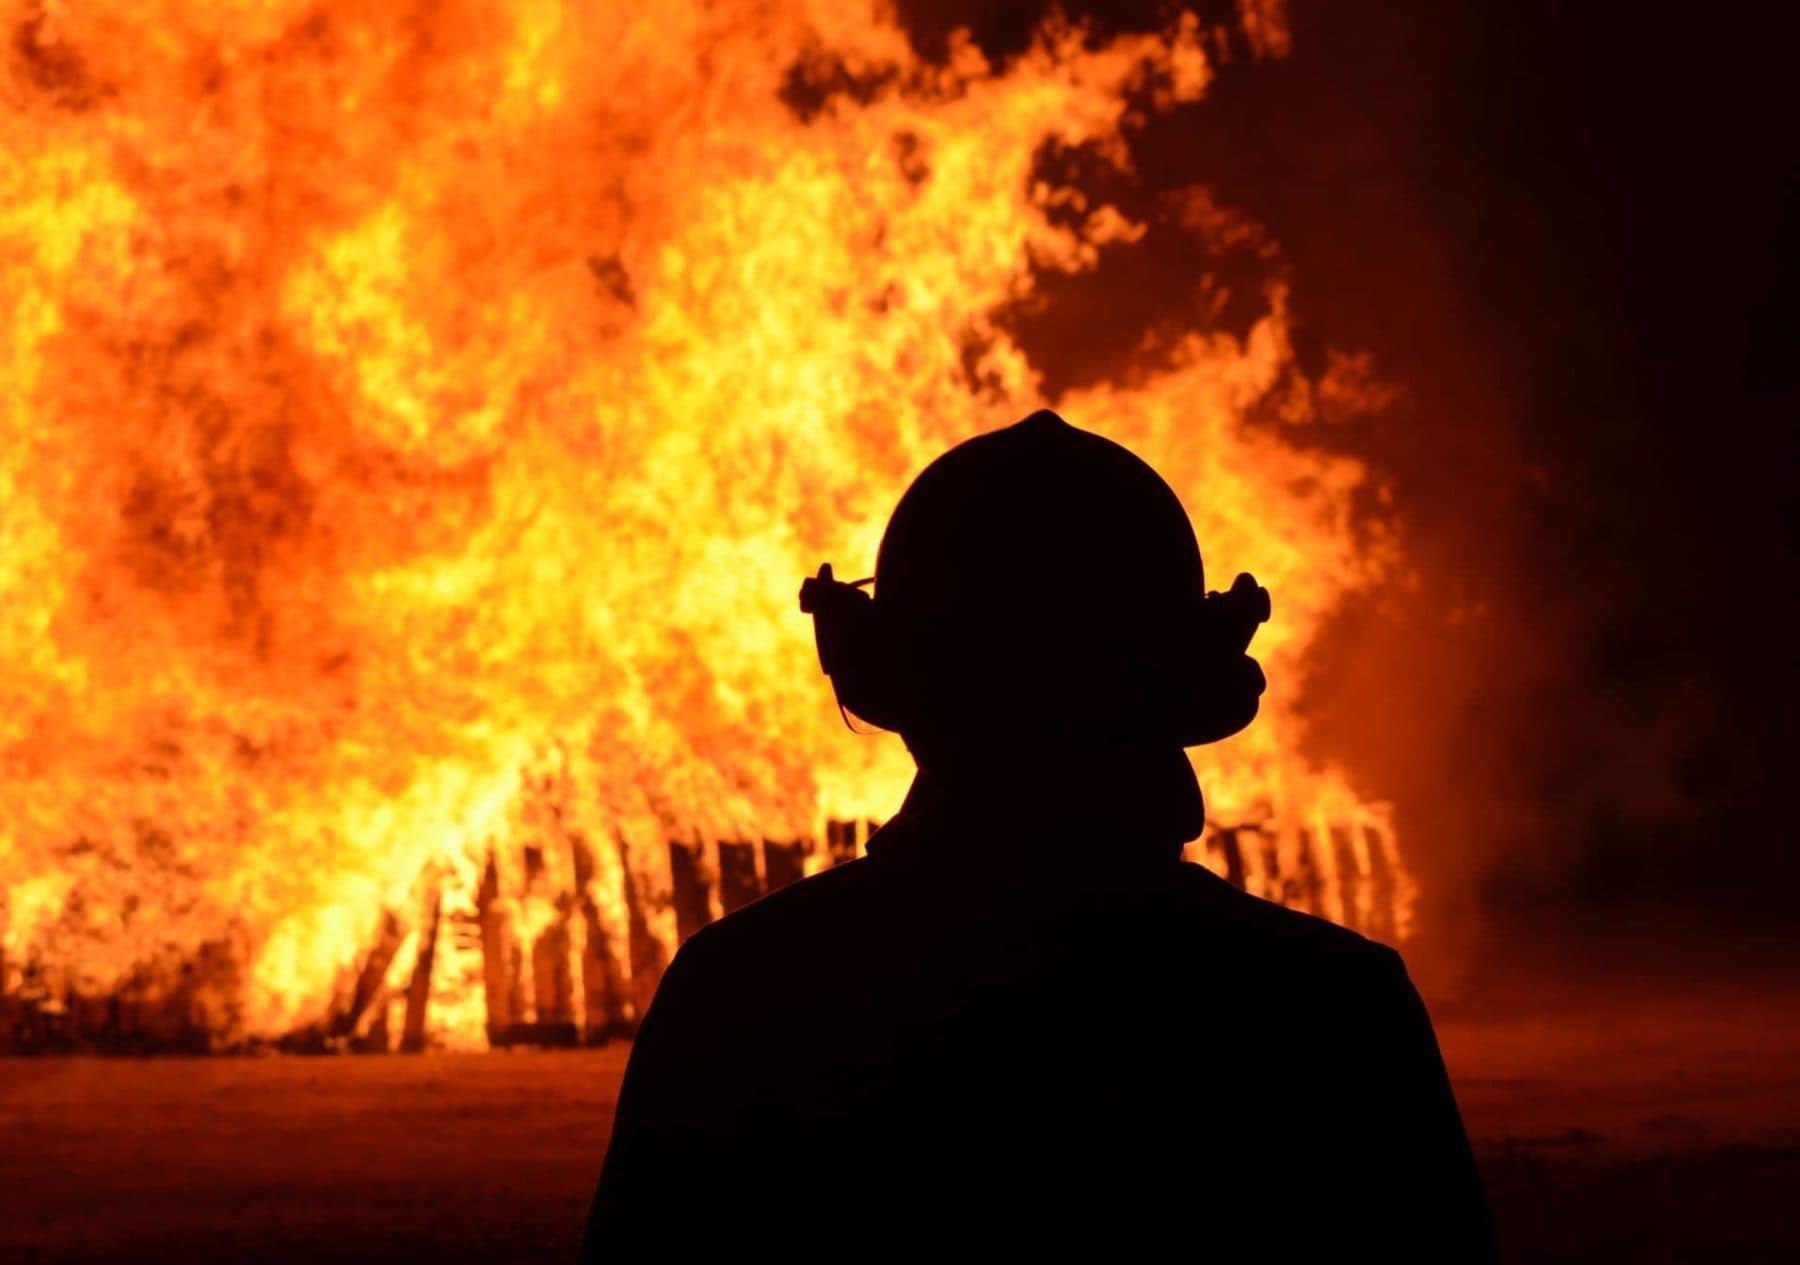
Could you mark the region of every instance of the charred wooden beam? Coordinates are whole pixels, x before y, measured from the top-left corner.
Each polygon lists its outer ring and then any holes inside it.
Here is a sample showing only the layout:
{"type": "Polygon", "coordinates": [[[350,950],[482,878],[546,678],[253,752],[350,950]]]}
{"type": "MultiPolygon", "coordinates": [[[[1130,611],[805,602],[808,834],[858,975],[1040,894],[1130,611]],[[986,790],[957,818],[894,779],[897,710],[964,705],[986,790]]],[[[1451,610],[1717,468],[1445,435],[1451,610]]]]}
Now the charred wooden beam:
{"type": "Polygon", "coordinates": [[[1239,827],[1220,828],[1214,835],[1225,870],[1224,876],[1229,883],[1240,890],[1246,890],[1246,870],[1239,827]]]}
{"type": "Polygon", "coordinates": [[[1328,832],[1337,874],[1344,925],[1366,933],[1372,910],[1367,881],[1356,853],[1353,840],[1348,829],[1333,825],[1328,832]]]}
{"type": "Polygon", "coordinates": [[[828,853],[832,866],[841,865],[856,858],[858,825],[856,821],[832,820],[827,822],[826,835],[828,853]]]}
{"type": "Polygon", "coordinates": [[[578,914],[584,933],[581,957],[581,982],[583,1006],[583,1037],[588,1044],[597,1044],[630,1030],[622,973],[593,893],[598,871],[595,854],[585,838],[571,833],[570,840],[575,876],[578,914]]]}
{"type": "Polygon", "coordinates": [[[71,986],[65,1001],[68,1029],[71,1041],[78,1048],[90,1049],[95,1048],[105,1049],[111,1044],[117,1016],[110,997],[87,995],[71,986]]]}
{"type": "Polygon", "coordinates": [[[710,893],[701,846],[672,840],[669,847],[673,902],[679,940],[684,941],[712,921],[710,893]]]}
{"type": "Polygon", "coordinates": [[[435,886],[430,889],[426,902],[426,910],[413,970],[407,990],[405,1016],[400,1049],[409,1053],[423,1051],[427,1042],[427,1018],[432,974],[434,969],[439,929],[442,915],[442,894],[435,886]]]}
{"type": "Polygon", "coordinates": [[[650,927],[647,911],[649,902],[644,891],[644,881],[631,864],[630,849],[621,836],[614,839],[624,880],[624,893],[627,915],[627,940],[629,955],[632,1023],[641,1022],[667,965],[664,947],[650,927]]]}
{"type": "Polygon", "coordinates": [[[1385,840],[1374,827],[1363,827],[1363,833],[1370,864],[1369,878],[1372,916],[1366,933],[1373,938],[1392,942],[1396,929],[1394,921],[1395,877],[1384,846],[1385,840]]]}
{"type": "Polygon", "coordinates": [[[195,1024],[191,1000],[195,964],[164,954],[132,971],[118,990],[118,1047],[124,1052],[143,1052],[205,1049],[206,1036],[195,1024]]]}
{"type": "Polygon", "coordinates": [[[1257,894],[1271,900],[1282,899],[1285,895],[1283,881],[1281,875],[1279,837],[1271,830],[1265,829],[1257,835],[1258,854],[1262,869],[1262,885],[1264,890],[1257,894]]]}
{"type": "Polygon", "coordinates": [[[387,991],[383,990],[380,997],[346,1042],[346,1049],[352,1053],[367,1054],[389,1053],[392,1047],[389,1016],[391,999],[387,991]]]}
{"type": "Polygon", "coordinates": [[[39,1048],[48,1052],[65,1053],[73,1052],[75,1045],[69,1021],[69,1007],[70,992],[61,979],[52,979],[37,1004],[35,1016],[38,1026],[39,1048]]]}
{"type": "Polygon", "coordinates": [[[507,1007],[513,1027],[529,1022],[530,995],[528,989],[529,976],[524,946],[509,922],[506,943],[506,979],[508,1002],[507,1007]]]}
{"type": "Polygon", "coordinates": [[[385,1011],[387,975],[395,957],[405,938],[405,929],[399,918],[391,911],[383,911],[375,939],[358,974],[346,1008],[336,1015],[330,1026],[331,1036],[342,1038],[360,1035],[375,1011],[385,1011]]]}
{"type": "Polygon", "coordinates": [[[10,1053],[16,1050],[16,1029],[18,1021],[18,1004],[15,997],[10,963],[4,948],[4,944],[0,942],[0,1053],[10,1053]]]}
{"type": "Polygon", "coordinates": [[[781,842],[766,839],[763,844],[765,881],[767,891],[772,892],[798,881],[805,876],[805,859],[808,851],[804,842],[781,842]]]}
{"type": "Polygon", "coordinates": [[[475,897],[483,960],[483,980],[488,1034],[491,1042],[496,1033],[507,1030],[515,1020],[512,950],[510,921],[506,909],[500,900],[499,877],[496,859],[490,855],[475,897]]]}
{"type": "Polygon", "coordinates": [[[240,1028],[241,1010],[245,993],[244,965],[237,945],[227,937],[202,943],[195,958],[189,980],[190,1031],[195,1035],[197,1049],[212,1050],[219,1048],[224,1034],[236,1033],[240,1028]]]}
{"type": "Polygon", "coordinates": [[[1318,841],[1314,831],[1303,826],[1299,832],[1298,864],[1299,872],[1296,890],[1298,908],[1321,917],[1325,914],[1325,885],[1318,861],[1318,841]]]}
{"type": "Polygon", "coordinates": [[[730,914],[759,898],[763,894],[761,878],[758,873],[756,847],[748,842],[720,842],[719,847],[719,890],[722,909],[725,914],[730,914]]]}
{"type": "Polygon", "coordinates": [[[537,937],[532,947],[532,972],[534,1011],[538,1024],[574,1025],[574,984],[571,966],[572,940],[569,927],[571,899],[566,895],[559,899],[557,916],[537,937]]]}

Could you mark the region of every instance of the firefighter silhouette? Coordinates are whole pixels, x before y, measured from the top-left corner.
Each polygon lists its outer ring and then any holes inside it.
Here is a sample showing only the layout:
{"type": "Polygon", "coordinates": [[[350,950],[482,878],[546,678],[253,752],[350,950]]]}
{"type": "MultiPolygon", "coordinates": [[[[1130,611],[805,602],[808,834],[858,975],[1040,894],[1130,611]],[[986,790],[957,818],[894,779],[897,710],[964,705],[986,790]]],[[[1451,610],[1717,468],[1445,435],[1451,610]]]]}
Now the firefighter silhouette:
{"type": "Polygon", "coordinates": [[[1204,802],[1184,748],[1225,738],[1253,721],[1265,679],[1247,647],[1270,599],[1248,576],[1209,597],[1197,538],[1173,490],[1127,449],[1042,412],[954,448],[923,471],[898,504],[878,552],[873,593],[822,570],[801,592],[839,702],[851,714],[903,737],[919,768],[906,802],[857,859],[785,888],[696,933],[678,953],[637,1036],[587,1230],[586,1260],[919,1259],[980,1254],[1128,1259],[1170,1253],[1228,1260],[1491,1260],[1485,1202],[1430,1022],[1396,952],[1328,923],[1249,896],[1180,855],[1204,827],[1204,802]]]}

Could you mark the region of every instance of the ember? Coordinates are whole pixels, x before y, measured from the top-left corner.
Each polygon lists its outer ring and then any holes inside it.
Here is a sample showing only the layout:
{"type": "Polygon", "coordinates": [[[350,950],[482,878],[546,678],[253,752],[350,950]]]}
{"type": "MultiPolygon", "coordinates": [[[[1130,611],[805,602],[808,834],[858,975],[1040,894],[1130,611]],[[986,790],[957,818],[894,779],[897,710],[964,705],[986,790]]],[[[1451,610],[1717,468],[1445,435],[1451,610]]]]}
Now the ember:
{"type": "MultiPolygon", "coordinates": [[[[0,822],[0,1043],[391,1048],[594,1040],[631,1028],[683,934],[770,889],[858,853],[911,774],[899,741],[844,733],[792,593],[823,558],[865,568],[899,490],[933,454],[1040,404],[1040,369],[1006,324],[1046,273],[1092,271],[1146,228],[1043,172],[1042,155],[1079,150],[1127,175],[1133,118],[1204,94],[1218,57],[1282,54],[1280,5],[1246,5],[1242,31],[1183,17],[1160,36],[1101,40],[1053,23],[1018,62],[993,66],[967,41],[928,65],[878,6],[450,4],[432,10],[336,3],[15,3],[5,4],[14,53],[0,127],[0,585],[8,607],[0,674],[8,794],[0,822]]],[[[1297,700],[1310,646],[1338,602],[1392,570],[1387,534],[1352,517],[1364,469],[1295,442],[1321,409],[1366,389],[1355,371],[1312,381],[1293,363],[1283,287],[1271,276],[1246,336],[1195,323],[1129,380],[1067,394],[1056,407],[1146,456],[1183,493],[1210,559],[1257,574],[1278,597],[1258,647],[1272,684],[1257,726],[1197,758],[1216,827],[1193,855],[1251,890],[1397,940],[1407,936],[1413,889],[1385,808],[1300,751],[1297,700]]],[[[1170,203],[1202,247],[1257,231],[1196,188],[1170,203]]]]}

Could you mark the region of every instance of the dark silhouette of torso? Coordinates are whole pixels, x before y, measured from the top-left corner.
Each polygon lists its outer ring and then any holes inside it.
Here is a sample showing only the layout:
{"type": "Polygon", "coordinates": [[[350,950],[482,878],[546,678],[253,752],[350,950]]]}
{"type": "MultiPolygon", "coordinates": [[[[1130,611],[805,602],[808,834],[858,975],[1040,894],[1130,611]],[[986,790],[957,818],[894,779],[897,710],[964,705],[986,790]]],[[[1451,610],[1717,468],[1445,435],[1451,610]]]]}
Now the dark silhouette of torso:
{"type": "Polygon", "coordinates": [[[1204,800],[1184,749],[1227,738],[1253,722],[1266,681],[1248,645],[1272,606],[1251,575],[1212,595],[1188,514],[1170,486],[1128,450],[1043,411],[954,447],[915,479],[888,522],[870,595],[822,569],[800,592],[840,706],[902,736],[922,770],[905,805],[859,859],[781,890],[691,937],[664,977],[630,1060],[586,1243],[589,1260],[994,1258],[1477,1261],[1491,1258],[1483,1198],[1429,1020],[1396,953],[1327,923],[1248,896],[1179,856],[1204,825],[1204,800]]]}
{"type": "Polygon", "coordinates": [[[1482,1194],[1430,1023],[1397,954],[1341,928],[1249,896],[1163,848],[1109,849],[1102,839],[1010,838],[992,814],[921,805],[919,794],[871,843],[869,855],[778,892],[692,937],[669,969],[634,1050],[587,1236],[587,1260],[794,1259],[927,1259],[978,1253],[1051,1257],[1470,1261],[1492,1259],[1482,1194]]]}

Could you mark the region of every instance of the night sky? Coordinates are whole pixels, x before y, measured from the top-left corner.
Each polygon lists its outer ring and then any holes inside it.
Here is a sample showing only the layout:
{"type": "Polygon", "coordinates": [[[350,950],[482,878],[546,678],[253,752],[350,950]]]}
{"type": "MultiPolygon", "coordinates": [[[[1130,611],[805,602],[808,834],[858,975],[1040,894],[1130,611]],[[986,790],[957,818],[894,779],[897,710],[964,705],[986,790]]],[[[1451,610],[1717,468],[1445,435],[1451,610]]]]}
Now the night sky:
{"type": "MultiPolygon", "coordinates": [[[[1796,261],[1800,248],[1789,43],[1753,10],[1533,3],[1316,3],[1291,4],[1292,56],[1226,64],[1205,101],[1152,121],[1135,135],[1138,182],[1095,174],[1092,185],[1154,221],[1160,192],[1198,182],[1269,229],[1279,259],[1208,256],[1186,234],[1164,228],[1104,259],[1100,278],[1045,281],[1046,306],[1016,317],[1020,336],[1050,370],[1049,391],[1119,372],[1147,331],[1192,323],[1207,273],[1236,292],[1215,319],[1242,327],[1259,313],[1255,272],[1291,281],[1301,362],[1318,370],[1329,350],[1364,351],[1401,396],[1381,412],[1314,428],[1307,441],[1365,454],[1389,486],[1417,580],[1343,612],[1308,687],[1317,746],[1345,760],[1368,791],[1393,798],[1440,937],[1479,924],[1491,945],[1618,939],[1627,961],[1663,947],[1689,957],[1729,940],[1788,940],[1800,874],[1788,739],[1796,707],[1796,261]]],[[[1045,6],[914,3],[903,6],[917,44],[931,52],[951,26],[968,25],[991,56],[1018,50],[1045,6]]],[[[1077,8],[1106,31],[1160,25],[1162,5],[1077,8]]],[[[1044,165],[1082,172],[1082,155],[1044,155],[1044,165]]]]}

